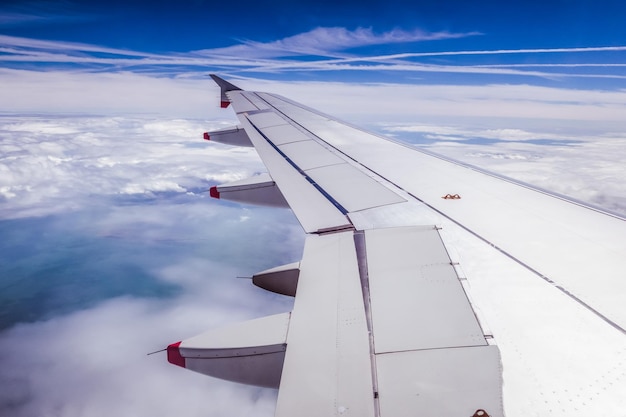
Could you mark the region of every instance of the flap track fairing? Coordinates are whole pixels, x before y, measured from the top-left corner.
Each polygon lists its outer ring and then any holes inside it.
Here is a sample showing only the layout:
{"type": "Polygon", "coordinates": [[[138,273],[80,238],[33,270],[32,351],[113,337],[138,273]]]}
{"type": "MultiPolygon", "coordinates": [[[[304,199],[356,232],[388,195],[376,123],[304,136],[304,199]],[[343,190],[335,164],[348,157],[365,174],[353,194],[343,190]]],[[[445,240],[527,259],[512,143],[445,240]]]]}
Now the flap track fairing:
{"type": "Polygon", "coordinates": [[[204,132],[203,139],[215,142],[234,146],[249,147],[253,147],[252,143],[249,138],[245,130],[242,127],[238,126],[234,128],[228,128],[210,132],[204,132]]]}
{"type": "Polygon", "coordinates": [[[276,184],[268,174],[262,174],[250,178],[222,185],[211,187],[210,192],[211,197],[221,199],[242,203],[249,204],[277,207],[289,207],[284,197],[276,184]]]}
{"type": "Polygon", "coordinates": [[[280,294],[295,297],[300,269],[300,262],[293,263],[266,270],[253,275],[252,280],[254,285],[269,291],[280,294]]]}

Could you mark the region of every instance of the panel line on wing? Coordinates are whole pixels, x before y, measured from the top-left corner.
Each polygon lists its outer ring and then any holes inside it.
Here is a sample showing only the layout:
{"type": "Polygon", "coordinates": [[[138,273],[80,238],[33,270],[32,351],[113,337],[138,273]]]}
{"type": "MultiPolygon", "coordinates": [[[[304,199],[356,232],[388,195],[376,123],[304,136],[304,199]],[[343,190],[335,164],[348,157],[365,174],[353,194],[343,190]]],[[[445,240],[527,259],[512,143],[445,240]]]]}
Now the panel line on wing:
{"type": "Polygon", "coordinates": [[[376,417],[380,416],[380,409],[378,380],[375,349],[373,327],[369,281],[365,233],[362,231],[356,231],[353,235],[357,259],[358,268],[361,285],[366,321],[369,337],[369,347],[371,366],[372,384],[374,392],[374,409],[376,417]]]}
{"type": "Polygon", "coordinates": [[[422,348],[412,349],[405,349],[393,350],[381,352],[376,353],[376,356],[392,355],[397,353],[412,352],[432,351],[443,350],[464,349],[468,348],[483,347],[490,344],[467,344],[469,345],[464,345],[441,347],[422,348]]]}
{"type": "Polygon", "coordinates": [[[252,120],[248,119],[253,127],[267,142],[277,152],[313,186],[329,201],[343,214],[345,215],[349,212],[336,200],[321,187],[304,171],[293,161],[276,145],[256,126],[252,120]]]}
{"type": "Polygon", "coordinates": [[[231,94],[231,92],[227,92],[226,95],[229,101],[234,103],[238,109],[237,113],[240,113],[252,111],[256,111],[259,107],[250,101],[248,97],[240,94],[231,94]]]}
{"type": "Polygon", "coordinates": [[[258,114],[265,113],[273,112],[273,110],[268,108],[266,109],[262,109],[251,111],[245,111],[246,115],[250,116],[258,114]]]}
{"type": "Polygon", "coordinates": [[[311,142],[312,139],[292,125],[290,124],[284,124],[286,125],[281,125],[265,128],[263,130],[266,134],[268,136],[272,137],[275,144],[279,146],[287,145],[296,143],[301,142],[311,142]]]}

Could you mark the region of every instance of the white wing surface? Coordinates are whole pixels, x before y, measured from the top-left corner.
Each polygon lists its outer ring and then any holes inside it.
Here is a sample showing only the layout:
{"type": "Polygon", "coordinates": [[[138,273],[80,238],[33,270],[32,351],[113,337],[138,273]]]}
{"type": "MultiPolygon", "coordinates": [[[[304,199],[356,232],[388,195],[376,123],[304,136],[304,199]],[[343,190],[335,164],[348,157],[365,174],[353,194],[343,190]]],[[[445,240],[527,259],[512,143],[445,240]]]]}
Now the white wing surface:
{"type": "Polygon", "coordinates": [[[266,175],[212,188],[211,196],[249,203],[291,207],[307,235],[302,261],[258,273],[253,282],[273,292],[295,296],[293,312],[240,324],[238,328],[217,330],[169,346],[169,362],[217,377],[279,389],[276,416],[471,416],[586,415],[591,411],[607,416],[626,416],[626,221],[621,217],[377,136],[277,95],[243,90],[213,75],[222,92],[222,107],[232,104],[241,126],[204,137],[241,146],[254,146],[268,170],[266,175]],[[486,279],[475,265],[473,250],[494,252],[502,269],[497,278],[486,279]],[[455,246],[446,229],[471,236],[474,247],[455,246]],[[456,253],[479,276],[464,277],[456,253]]]}

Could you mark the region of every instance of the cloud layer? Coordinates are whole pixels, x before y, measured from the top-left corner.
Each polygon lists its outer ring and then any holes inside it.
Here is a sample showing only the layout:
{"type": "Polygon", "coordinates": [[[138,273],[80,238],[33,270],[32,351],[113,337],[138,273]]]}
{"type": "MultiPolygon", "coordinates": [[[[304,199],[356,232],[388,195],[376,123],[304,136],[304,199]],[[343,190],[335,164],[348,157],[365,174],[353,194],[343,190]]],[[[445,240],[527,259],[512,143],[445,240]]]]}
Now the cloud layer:
{"type": "Polygon", "coordinates": [[[2,191],[0,227],[3,235],[0,274],[2,298],[0,345],[0,414],[19,416],[46,415],[78,416],[131,415],[158,415],[220,416],[226,414],[272,416],[276,392],[226,383],[168,365],[163,354],[145,355],[169,344],[219,325],[288,310],[292,300],[255,289],[248,280],[234,278],[298,259],[303,235],[288,210],[251,209],[210,199],[205,191],[212,184],[251,175],[263,168],[253,152],[208,144],[198,137],[204,128],[221,125],[179,120],[97,117],[2,117],[2,191]]]}
{"type": "Polygon", "coordinates": [[[3,218],[49,214],[51,210],[57,213],[90,205],[90,196],[122,198],[135,195],[152,197],[168,192],[201,196],[210,184],[247,176],[263,167],[253,152],[220,147],[204,147],[199,134],[209,126],[196,121],[171,120],[165,123],[153,120],[87,117],[70,119],[64,118],[47,119],[40,117],[5,117],[0,126],[3,138],[0,148],[0,170],[3,174],[0,183],[0,195],[2,199],[0,214],[3,218]],[[236,172],[226,166],[236,159],[246,164],[236,172]],[[206,166],[207,160],[211,161],[213,169],[207,172],[206,166]]]}
{"type": "MultiPolygon", "coordinates": [[[[80,416],[106,416],[112,414],[165,416],[183,414],[191,416],[218,416],[226,414],[272,416],[276,392],[223,382],[174,367],[166,362],[164,353],[146,356],[149,352],[161,349],[168,344],[216,326],[289,309],[289,305],[282,305],[254,291],[249,283],[233,278],[237,272],[233,267],[192,256],[182,259],[169,255],[171,266],[154,272],[157,277],[180,286],[183,294],[169,299],[151,299],[128,297],[114,298],[87,309],[27,325],[19,325],[0,334],[1,362],[0,380],[4,388],[0,394],[0,413],[4,415],[25,416],[39,415],[80,416]]],[[[149,262],[145,259],[141,266],[149,268],[149,262]]]]}

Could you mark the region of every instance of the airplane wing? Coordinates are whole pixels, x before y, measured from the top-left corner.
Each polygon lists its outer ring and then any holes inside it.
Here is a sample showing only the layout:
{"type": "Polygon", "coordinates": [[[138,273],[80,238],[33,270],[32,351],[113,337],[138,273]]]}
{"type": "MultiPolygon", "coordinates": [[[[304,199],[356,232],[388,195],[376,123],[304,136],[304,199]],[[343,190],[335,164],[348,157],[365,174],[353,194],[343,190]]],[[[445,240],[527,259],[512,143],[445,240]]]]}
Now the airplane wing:
{"type": "Polygon", "coordinates": [[[280,96],[268,93],[245,91],[212,74],[221,89],[222,108],[232,105],[240,122],[238,127],[204,134],[206,139],[239,146],[254,146],[267,168],[267,174],[210,189],[212,197],[247,203],[290,207],[307,235],[301,261],[257,273],[252,281],[263,289],[295,297],[293,311],[209,332],[168,346],[168,361],[195,371],[239,382],[279,389],[275,416],[436,416],[440,417],[560,415],[626,416],[626,222],[624,218],[373,134],[280,96]],[[492,262],[476,266],[474,251],[489,251],[492,262]],[[454,234],[466,236],[472,245],[455,245],[454,234]]]}

